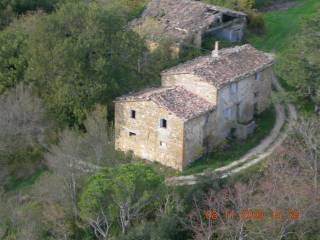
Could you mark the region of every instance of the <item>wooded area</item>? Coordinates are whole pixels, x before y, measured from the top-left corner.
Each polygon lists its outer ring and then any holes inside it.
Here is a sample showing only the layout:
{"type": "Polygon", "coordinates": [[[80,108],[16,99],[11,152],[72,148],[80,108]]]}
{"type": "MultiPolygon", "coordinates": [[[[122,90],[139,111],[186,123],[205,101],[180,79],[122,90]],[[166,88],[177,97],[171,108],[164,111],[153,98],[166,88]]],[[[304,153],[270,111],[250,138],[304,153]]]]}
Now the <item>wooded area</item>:
{"type": "MultiPolygon", "coordinates": [[[[208,53],[211,49],[186,47],[176,59],[170,51],[170,41],[164,37],[156,51],[149,52],[144,38],[127,28],[128,21],[140,15],[148,0],[2,0],[0,4],[0,240],[33,240],[70,239],[85,240],[102,239],[132,240],[139,239],[159,240],[210,239],[281,239],[291,240],[320,238],[320,203],[319,199],[320,133],[319,109],[320,103],[320,4],[316,13],[301,19],[298,32],[294,34],[285,49],[274,52],[277,58],[276,73],[288,91],[288,96],[277,96],[283,100],[292,102],[299,106],[301,119],[283,145],[266,161],[234,177],[221,180],[204,179],[195,187],[168,187],[163,183],[167,170],[155,164],[146,164],[140,159],[114,150],[113,101],[115,97],[149,86],[159,86],[161,70],[199,55],[208,53]],[[262,221],[244,219],[240,214],[244,209],[263,210],[265,214],[262,221]],[[273,220],[272,211],[283,211],[282,219],[273,220]],[[226,218],[225,211],[233,211],[238,214],[233,218],[226,218]],[[205,216],[207,210],[214,210],[217,218],[205,216]],[[290,218],[292,211],[299,212],[299,219],[290,218]]],[[[206,0],[207,3],[221,5],[246,12],[249,16],[249,34],[261,39],[269,29],[254,0],[206,0]]],[[[306,0],[299,0],[300,5],[306,4],[306,0]]]]}

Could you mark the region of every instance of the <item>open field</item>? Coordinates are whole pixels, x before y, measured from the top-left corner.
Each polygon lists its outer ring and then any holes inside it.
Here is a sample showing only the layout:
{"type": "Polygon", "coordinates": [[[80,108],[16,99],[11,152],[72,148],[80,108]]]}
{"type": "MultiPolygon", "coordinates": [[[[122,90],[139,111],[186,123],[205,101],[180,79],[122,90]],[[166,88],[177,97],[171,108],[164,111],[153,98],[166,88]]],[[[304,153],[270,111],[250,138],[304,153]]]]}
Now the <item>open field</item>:
{"type": "Polygon", "coordinates": [[[309,17],[317,13],[316,12],[317,6],[320,6],[320,0],[296,0],[297,4],[296,6],[287,10],[283,11],[276,11],[264,13],[264,18],[266,26],[266,34],[259,36],[253,34],[249,34],[247,39],[249,43],[256,47],[260,49],[278,54],[285,50],[288,43],[292,38],[292,36],[298,32],[301,19],[305,17],[309,17]]]}

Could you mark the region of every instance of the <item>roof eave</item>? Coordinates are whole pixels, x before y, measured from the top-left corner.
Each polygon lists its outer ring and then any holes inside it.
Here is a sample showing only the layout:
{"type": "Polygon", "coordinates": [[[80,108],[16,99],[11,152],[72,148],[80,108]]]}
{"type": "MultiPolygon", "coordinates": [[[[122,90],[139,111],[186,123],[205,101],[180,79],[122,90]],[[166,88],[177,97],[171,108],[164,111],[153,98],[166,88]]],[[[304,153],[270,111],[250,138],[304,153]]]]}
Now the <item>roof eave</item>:
{"type": "Polygon", "coordinates": [[[252,71],[246,73],[246,74],[239,76],[235,77],[231,79],[226,82],[219,84],[212,84],[218,89],[220,89],[234,82],[238,82],[252,75],[257,72],[261,71],[269,67],[272,67],[274,63],[273,59],[272,62],[265,64],[262,66],[252,71]]]}

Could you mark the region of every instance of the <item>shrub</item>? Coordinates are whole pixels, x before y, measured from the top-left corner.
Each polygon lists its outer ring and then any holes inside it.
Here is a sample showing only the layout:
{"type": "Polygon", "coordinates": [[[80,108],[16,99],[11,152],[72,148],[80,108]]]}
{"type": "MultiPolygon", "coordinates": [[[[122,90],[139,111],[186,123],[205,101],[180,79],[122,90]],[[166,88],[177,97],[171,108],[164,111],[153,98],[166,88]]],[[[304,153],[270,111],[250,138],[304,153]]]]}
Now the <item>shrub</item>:
{"type": "Polygon", "coordinates": [[[247,11],[249,21],[248,22],[248,28],[252,31],[258,34],[263,34],[265,31],[265,23],[262,14],[259,13],[253,10],[252,10],[248,12],[247,11]]]}

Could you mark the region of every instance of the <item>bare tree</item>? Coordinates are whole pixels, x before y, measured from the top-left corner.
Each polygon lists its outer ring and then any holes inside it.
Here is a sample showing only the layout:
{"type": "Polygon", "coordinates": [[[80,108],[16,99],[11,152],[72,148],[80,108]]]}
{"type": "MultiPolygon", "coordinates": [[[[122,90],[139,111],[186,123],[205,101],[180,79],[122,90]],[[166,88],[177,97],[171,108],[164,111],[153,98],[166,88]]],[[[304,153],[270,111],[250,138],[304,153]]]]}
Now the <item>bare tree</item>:
{"type": "Polygon", "coordinates": [[[87,162],[91,162],[91,163],[99,166],[104,165],[112,165],[116,163],[117,155],[116,151],[114,149],[114,130],[113,125],[108,123],[107,118],[107,111],[105,107],[98,105],[94,111],[88,115],[88,117],[84,123],[86,131],[82,136],[82,144],[83,154],[85,158],[84,161],[87,162]]]}
{"type": "Polygon", "coordinates": [[[73,213],[75,217],[78,216],[78,206],[77,208],[78,193],[83,177],[95,171],[104,165],[112,165],[117,162],[116,153],[114,149],[114,138],[113,127],[108,124],[106,110],[104,107],[98,106],[95,111],[91,112],[84,124],[85,128],[85,132],[67,129],[60,134],[59,143],[51,147],[45,157],[46,160],[50,168],[54,170],[55,173],[63,179],[63,186],[67,194],[69,194],[69,199],[72,204],[73,213]]]}
{"type": "Polygon", "coordinates": [[[45,119],[44,109],[40,99],[32,95],[30,88],[19,85],[14,89],[10,90],[4,94],[0,96],[0,152],[4,152],[19,149],[23,149],[34,146],[36,144],[44,142],[45,134],[45,130],[49,127],[45,119]]]}
{"type": "Polygon", "coordinates": [[[25,176],[32,173],[39,165],[40,163],[34,164],[34,161],[16,161],[15,155],[17,152],[28,151],[46,143],[46,131],[48,128],[48,123],[45,118],[45,112],[40,99],[32,95],[31,89],[22,85],[18,85],[15,89],[10,90],[0,96],[0,184],[3,184],[8,175],[14,172],[15,176],[21,175],[25,176]]]}
{"type": "Polygon", "coordinates": [[[109,232],[112,224],[111,225],[110,221],[104,211],[103,208],[100,208],[100,210],[95,217],[96,218],[92,218],[86,219],[86,220],[92,228],[94,230],[95,236],[99,239],[103,240],[107,240],[109,236],[109,232]]]}
{"type": "Polygon", "coordinates": [[[63,181],[63,185],[61,186],[64,190],[69,196],[68,198],[71,204],[73,211],[74,218],[78,217],[78,209],[77,205],[78,195],[78,191],[80,187],[80,182],[83,176],[86,175],[86,170],[79,168],[78,162],[81,162],[83,159],[81,154],[82,150],[81,139],[77,133],[70,130],[66,130],[60,135],[60,140],[58,144],[51,147],[50,151],[45,157],[47,162],[49,166],[63,181]]]}
{"type": "Polygon", "coordinates": [[[252,178],[258,180],[251,180],[247,183],[236,183],[219,191],[215,191],[211,190],[199,199],[194,199],[194,209],[189,216],[189,228],[194,234],[194,239],[261,239],[272,240],[277,239],[281,240],[291,237],[298,239],[304,239],[309,232],[308,224],[314,220],[319,219],[320,215],[319,189],[314,174],[318,174],[315,167],[314,161],[318,159],[315,155],[318,147],[316,134],[318,130],[311,127],[316,123],[308,123],[308,130],[304,130],[304,138],[308,138],[312,144],[314,153],[310,153],[310,148],[305,146],[305,142],[301,142],[301,138],[293,136],[269,158],[263,172],[252,178]]]}
{"type": "Polygon", "coordinates": [[[312,171],[314,182],[314,188],[316,192],[318,188],[319,161],[320,159],[320,123],[318,118],[302,118],[300,122],[296,125],[296,129],[295,130],[299,135],[302,139],[302,143],[305,148],[307,152],[308,157],[306,158],[304,162],[300,162],[305,164],[312,171]]]}
{"type": "Polygon", "coordinates": [[[69,200],[69,196],[64,189],[63,184],[64,184],[63,180],[59,175],[49,172],[42,175],[33,186],[30,192],[32,201],[38,204],[41,208],[41,221],[45,229],[56,239],[66,240],[69,239],[72,233],[72,227],[70,223],[70,220],[73,216],[71,204],[69,200]]]}

